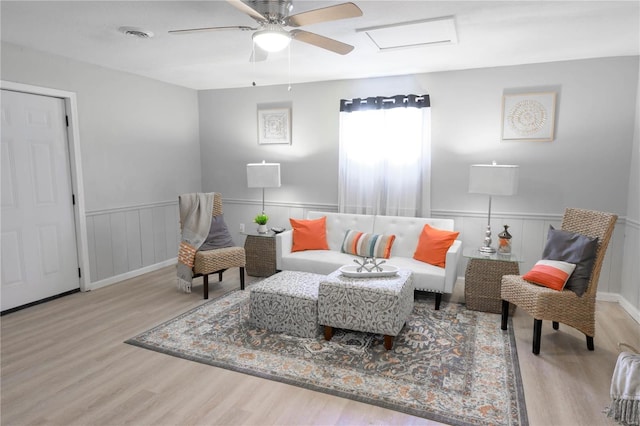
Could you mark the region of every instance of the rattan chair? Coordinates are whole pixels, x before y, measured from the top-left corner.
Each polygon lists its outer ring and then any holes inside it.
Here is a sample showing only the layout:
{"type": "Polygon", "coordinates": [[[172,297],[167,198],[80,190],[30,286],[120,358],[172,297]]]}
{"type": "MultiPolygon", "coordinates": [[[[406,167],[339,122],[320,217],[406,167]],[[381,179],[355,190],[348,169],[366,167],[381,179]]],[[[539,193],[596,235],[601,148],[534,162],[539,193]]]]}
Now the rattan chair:
{"type": "Polygon", "coordinates": [[[534,317],[532,352],[537,355],[540,351],[542,320],[551,320],[555,330],[559,329],[559,322],[577,329],[586,335],[587,346],[589,350],[594,350],[595,320],[595,307],[597,287],[600,273],[606,250],[615,226],[617,215],[613,214],[572,208],[567,208],[564,214],[561,229],[567,231],[581,234],[591,237],[598,237],[598,246],[592,271],[585,293],[581,296],[570,290],[559,291],[527,282],[520,275],[506,275],[502,277],[501,297],[502,301],[502,316],[501,329],[506,331],[510,304],[514,304],[534,317]]]}
{"type": "MultiPolygon", "coordinates": [[[[203,291],[204,299],[208,299],[209,284],[208,279],[209,275],[218,273],[220,283],[223,278],[223,272],[230,268],[239,267],[240,283],[240,287],[243,291],[245,287],[245,267],[246,259],[244,247],[228,247],[223,248],[196,252],[193,269],[193,278],[202,276],[203,280],[203,291]]],[[[212,216],[217,216],[223,214],[221,194],[215,192],[214,196],[212,216]]]]}

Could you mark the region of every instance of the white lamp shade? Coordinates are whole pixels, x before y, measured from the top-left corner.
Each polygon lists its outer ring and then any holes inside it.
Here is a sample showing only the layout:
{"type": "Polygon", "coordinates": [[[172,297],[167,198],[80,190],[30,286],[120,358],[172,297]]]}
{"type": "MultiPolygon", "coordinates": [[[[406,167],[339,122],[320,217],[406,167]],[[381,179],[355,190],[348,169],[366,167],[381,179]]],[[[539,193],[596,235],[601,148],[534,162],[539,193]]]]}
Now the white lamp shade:
{"type": "Polygon", "coordinates": [[[280,173],[280,163],[268,163],[264,162],[262,163],[253,163],[247,164],[247,180],[249,188],[262,188],[279,187],[281,186],[280,173]]]}
{"type": "Polygon", "coordinates": [[[519,166],[515,165],[479,165],[471,165],[469,179],[469,192],[473,193],[508,196],[517,194],[519,171],[519,166]]]}

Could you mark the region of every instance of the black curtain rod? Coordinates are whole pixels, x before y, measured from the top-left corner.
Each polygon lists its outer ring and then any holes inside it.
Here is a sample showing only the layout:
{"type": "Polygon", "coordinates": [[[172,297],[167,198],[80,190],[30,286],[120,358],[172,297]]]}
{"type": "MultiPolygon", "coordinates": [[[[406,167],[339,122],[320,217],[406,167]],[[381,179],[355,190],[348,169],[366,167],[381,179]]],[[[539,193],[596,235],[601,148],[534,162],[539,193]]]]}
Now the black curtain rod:
{"type": "Polygon", "coordinates": [[[363,98],[345,99],[340,99],[340,112],[347,112],[367,110],[384,109],[415,107],[416,108],[430,107],[430,102],[429,95],[398,95],[390,97],[386,97],[380,96],[363,98]]]}

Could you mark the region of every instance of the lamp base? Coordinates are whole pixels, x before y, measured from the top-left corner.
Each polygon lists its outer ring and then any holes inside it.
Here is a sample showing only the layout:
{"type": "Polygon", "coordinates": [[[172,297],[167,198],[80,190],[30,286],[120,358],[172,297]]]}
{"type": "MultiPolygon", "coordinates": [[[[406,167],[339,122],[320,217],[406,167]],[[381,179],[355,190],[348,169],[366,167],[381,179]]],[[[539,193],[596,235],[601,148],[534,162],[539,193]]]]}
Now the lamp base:
{"type": "Polygon", "coordinates": [[[481,253],[492,254],[496,252],[496,249],[490,246],[483,246],[478,249],[481,253]]]}
{"type": "Polygon", "coordinates": [[[485,232],[484,245],[478,249],[480,252],[486,254],[492,254],[496,252],[496,249],[492,247],[491,246],[492,241],[491,236],[491,228],[489,224],[490,218],[489,220],[485,232]]]}

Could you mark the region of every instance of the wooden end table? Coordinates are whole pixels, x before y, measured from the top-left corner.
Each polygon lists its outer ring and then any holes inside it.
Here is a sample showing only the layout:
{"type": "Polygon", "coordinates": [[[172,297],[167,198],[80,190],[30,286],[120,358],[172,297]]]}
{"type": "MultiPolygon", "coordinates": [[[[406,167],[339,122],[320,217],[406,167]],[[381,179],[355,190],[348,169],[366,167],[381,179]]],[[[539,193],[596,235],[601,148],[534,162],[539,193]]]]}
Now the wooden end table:
{"type": "MultiPolygon", "coordinates": [[[[501,281],[503,275],[519,275],[519,263],[522,262],[515,254],[502,254],[498,253],[488,254],[482,253],[476,248],[465,248],[462,255],[468,259],[467,267],[465,273],[465,302],[468,309],[472,310],[495,313],[501,313],[502,306],[501,293],[501,281]]],[[[516,306],[511,304],[511,315],[516,306]]]]}

